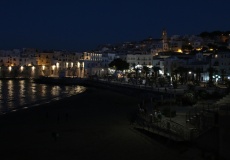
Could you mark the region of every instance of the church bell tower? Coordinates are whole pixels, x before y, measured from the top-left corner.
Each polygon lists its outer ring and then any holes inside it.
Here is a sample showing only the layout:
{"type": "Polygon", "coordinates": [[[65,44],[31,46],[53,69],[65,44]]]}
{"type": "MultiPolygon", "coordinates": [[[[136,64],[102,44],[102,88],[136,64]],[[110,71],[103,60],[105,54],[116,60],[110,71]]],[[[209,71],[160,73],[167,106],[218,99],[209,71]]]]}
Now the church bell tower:
{"type": "Polygon", "coordinates": [[[163,29],[162,34],[162,44],[163,48],[162,46],[163,51],[167,51],[168,49],[168,40],[167,33],[165,29],[163,29]]]}

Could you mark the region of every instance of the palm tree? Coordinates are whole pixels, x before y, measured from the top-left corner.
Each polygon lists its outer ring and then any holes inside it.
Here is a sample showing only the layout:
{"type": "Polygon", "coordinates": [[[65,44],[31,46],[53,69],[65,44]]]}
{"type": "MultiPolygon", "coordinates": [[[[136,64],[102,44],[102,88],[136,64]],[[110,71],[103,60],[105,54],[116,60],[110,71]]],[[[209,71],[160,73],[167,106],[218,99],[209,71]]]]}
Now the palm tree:
{"type": "Polygon", "coordinates": [[[224,81],[224,78],[226,73],[225,69],[221,69],[221,80],[224,81]]]}
{"type": "Polygon", "coordinates": [[[201,74],[203,71],[203,69],[201,68],[196,68],[195,71],[196,75],[196,79],[199,83],[201,80],[201,74]]]}
{"type": "Polygon", "coordinates": [[[140,69],[137,67],[135,68],[134,69],[136,74],[136,78],[138,78],[138,73],[140,69]]]}
{"type": "Polygon", "coordinates": [[[180,80],[181,84],[183,84],[187,82],[188,73],[188,69],[181,66],[177,68],[178,71],[180,75],[180,80]]]}
{"type": "Polygon", "coordinates": [[[138,73],[140,69],[141,68],[136,67],[135,63],[132,64],[133,69],[135,72],[135,77],[136,83],[137,85],[138,77],[138,73]]]}
{"type": "Polygon", "coordinates": [[[213,85],[213,77],[214,73],[217,73],[217,70],[215,68],[211,67],[210,66],[207,70],[209,73],[209,85],[213,85]]]}
{"type": "MultiPolygon", "coordinates": [[[[142,66],[144,67],[142,68],[145,74],[145,80],[147,83],[147,75],[149,74],[150,70],[150,68],[146,66],[142,66]]],[[[146,83],[145,84],[146,86],[146,83]]]]}
{"type": "Polygon", "coordinates": [[[174,88],[177,88],[178,84],[178,76],[179,72],[178,68],[177,68],[173,70],[172,75],[172,83],[174,88]]]}
{"type": "Polygon", "coordinates": [[[160,69],[161,71],[161,68],[157,66],[155,66],[151,68],[153,69],[156,82],[157,84],[157,79],[159,71],[160,69]]]}
{"type": "Polygon", "coordinates": [[[179,80],[178,79],[178,75],[179,71],[177,67],[176,69],[174,69],[172,73],[173,79],[175,81],[179,80]],[[175,76],[175,80],[174,78],[175,76]]]}

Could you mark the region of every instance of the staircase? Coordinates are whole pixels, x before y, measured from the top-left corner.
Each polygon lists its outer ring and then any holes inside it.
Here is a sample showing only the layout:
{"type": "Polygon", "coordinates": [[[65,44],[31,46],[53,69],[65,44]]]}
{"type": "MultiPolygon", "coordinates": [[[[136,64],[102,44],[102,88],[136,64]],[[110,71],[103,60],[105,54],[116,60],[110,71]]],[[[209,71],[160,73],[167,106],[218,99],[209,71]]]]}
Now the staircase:
{"type": "Polygon", "coordinates": [[[219,122],[218,122],[220,111],[224,111],[225,114],[227,112],[225,111],[230,111],[230,94],[227,94],[226,96],[216,101],[206,101],[200,102],[194,105],[192,109],[186,113],[187,122],[195,128],[197,129],[197,138],[207,132],[214,127],[216,127],[217,126],[219,122]]]}
{"type": "Polygon", "coordinates": [[[220,106],[226,105],[230,104],[230,93],[224,97],[216,102],[215,105],[220,106]]]}

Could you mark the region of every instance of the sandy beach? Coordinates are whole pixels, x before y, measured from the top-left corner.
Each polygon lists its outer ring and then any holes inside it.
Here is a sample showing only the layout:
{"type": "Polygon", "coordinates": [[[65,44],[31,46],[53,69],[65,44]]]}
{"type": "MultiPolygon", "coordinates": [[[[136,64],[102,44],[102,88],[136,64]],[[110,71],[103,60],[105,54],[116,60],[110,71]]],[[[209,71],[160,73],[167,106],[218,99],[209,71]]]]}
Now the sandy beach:
{"type": "Polygon", "coordinates": [[[177,159],[186,159],[178,152],[168,147],[165,144],[141,134],[130,126],[130,118],[137,109],[137,105],[141,100],[136,97],[131,97],[122,94],[101,89],[91,88],[86,93],[66,98],[61,100],[35,107],[8,114],[0,117],[0,140],[1,160],[44,160],[48,159],[61,160],[112,159],[142,160],[156,159],[160,160],[177,159]]]}

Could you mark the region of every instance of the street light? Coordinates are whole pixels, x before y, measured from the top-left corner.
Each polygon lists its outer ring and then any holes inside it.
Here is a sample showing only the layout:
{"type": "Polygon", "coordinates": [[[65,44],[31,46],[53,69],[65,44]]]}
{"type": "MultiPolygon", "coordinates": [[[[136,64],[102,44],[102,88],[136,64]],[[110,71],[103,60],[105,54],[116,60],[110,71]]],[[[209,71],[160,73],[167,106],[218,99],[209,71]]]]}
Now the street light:
{"type": "Polygon", "coordinates": [[[24,67],[22,66],[21,65],[20,70],[23,71],[24,67]]]}
{"type": "Polygon", "coordinates": [[[55,68],[55,65],[52,65],[52,70],[56,69],[55,68]]]}
{"type": "Polygon", "coordinates": [[[221,76],[215,75],[214,74],[213,79],[214,77],[216,84],[217,82],[220,77],[221,76]]]}
{"type": "Polygon", "coordinates": [[[192,77],[192,71],[190,71],[188,72],[189,76],[189,80],[191,81],[192,79],[191,75],[192,77]]]}
{"type": "Polygon", "coordinates": [[[57,61],[56,65],[58,69],[60,64],[58,62],[57,61]]]}
{"type": "Polygon", "coordinates": [[[170,90],[169,94],[170,92],[170,123],[171,121],[171,115],[172,117],[171,113],[172,103],[172,90],[170,90]]]}

